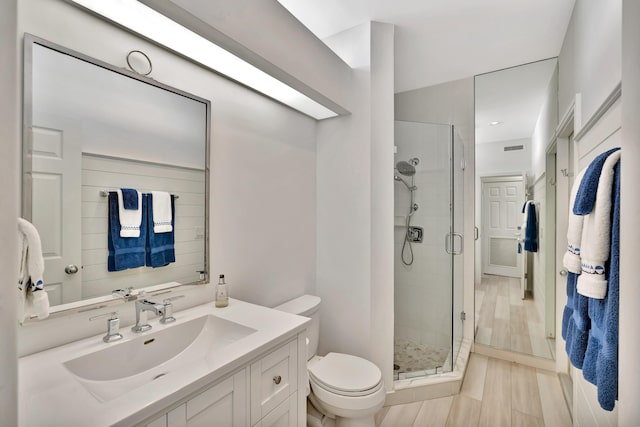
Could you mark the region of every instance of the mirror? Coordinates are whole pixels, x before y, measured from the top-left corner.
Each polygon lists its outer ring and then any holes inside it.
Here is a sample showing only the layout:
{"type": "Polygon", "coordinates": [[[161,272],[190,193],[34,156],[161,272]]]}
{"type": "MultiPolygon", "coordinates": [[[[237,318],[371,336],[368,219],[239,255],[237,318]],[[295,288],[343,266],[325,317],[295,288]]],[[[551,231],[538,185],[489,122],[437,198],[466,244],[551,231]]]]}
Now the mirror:
{"type": "Polygon", "coordinates": [[[555,194],[553,188],[555,177],[555,164],[549,156],[546,148],[553,137],[557,121],[557,58],[537,62],[476,76],[475,82],[476,182],[476,222],[480,236],[476,243],[475,314],[475,343],[539,357],[555,358],[555,282],[547,280],[547,270],[553,272],[555,265],[555,194]],[[527,199],[532,202],[525,206],[527,199]]]}
{"type": "MultiPolygon", "coordinates": [[[[40,232],[45,260],[45,288],[52,306],[73,307],[112,297],[112,290],[132,287],[138,289],[163,284],[168,287],[205,282],[208,268],[208,217],[210,102],[129,71],[118,68],[30,35],[25,34],[24,63],[23,216],[32,222],[40,232]],[[175,261],[163,266],[146,266],[108,271],[109,193],[120,188],[133,188],[145,194],[155,191],[169,192],[173,199],[173,246],[175,261]]],[[[141,243],[148,253],[151,243],[141,243]]]]}

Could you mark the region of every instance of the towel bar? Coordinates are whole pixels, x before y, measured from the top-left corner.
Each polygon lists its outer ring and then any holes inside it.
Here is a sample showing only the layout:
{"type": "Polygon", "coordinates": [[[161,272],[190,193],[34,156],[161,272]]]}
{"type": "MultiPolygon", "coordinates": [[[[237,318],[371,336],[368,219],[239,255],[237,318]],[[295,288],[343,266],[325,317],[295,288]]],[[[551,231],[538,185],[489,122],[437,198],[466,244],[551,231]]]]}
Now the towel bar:
{"type": "MultiPolygon", "coordinates": [[[[110,191],[104,190],[100,190],[99,193],[100,193],[100,197],[109,197],[109,195],[110,191]]],[[[178,199],[181,197],[176,194],[172,194],[172,195],[174,199],[178,199]]]]}
{"type": "MultiPolygon", "coordinates": [[[[108,196],[110,192],[105,190],[100,190],[99,193],[100,196],[103,197],[108,197],[108,196]]],[[[179,195],[171,195],[175,198],[173,199],[178,199],[179,197],[179,195]]]]}

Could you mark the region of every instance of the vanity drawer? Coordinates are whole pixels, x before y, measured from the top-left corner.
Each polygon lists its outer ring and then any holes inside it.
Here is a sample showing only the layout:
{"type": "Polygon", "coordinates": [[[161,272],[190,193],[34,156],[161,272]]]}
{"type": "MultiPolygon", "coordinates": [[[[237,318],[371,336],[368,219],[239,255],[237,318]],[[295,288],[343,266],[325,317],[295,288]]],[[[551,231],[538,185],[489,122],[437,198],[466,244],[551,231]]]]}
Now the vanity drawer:
{"type": "Polygon", "coordinates": [[[298,342],[294,340],[282,346],[251,365],[250,371],[251,379],[251,424],[253,425],[289,398],[297,389],[297,371],[298,365],[297,354],[298,342]]]}
{"type": "Polygon", "coordinates": [[[282,403],[266,415],[256,424],[252,427],[297,427],[297,419],[298,397],[297,392],[291,395],[282,403]]]}

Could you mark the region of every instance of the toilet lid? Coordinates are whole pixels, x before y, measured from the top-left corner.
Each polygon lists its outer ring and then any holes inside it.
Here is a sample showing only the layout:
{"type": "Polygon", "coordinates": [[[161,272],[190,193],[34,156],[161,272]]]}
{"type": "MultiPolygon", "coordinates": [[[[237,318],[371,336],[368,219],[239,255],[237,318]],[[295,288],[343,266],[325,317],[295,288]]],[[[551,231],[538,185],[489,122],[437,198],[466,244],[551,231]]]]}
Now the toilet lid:
{"type": "Polygon", "coordinates": [[[371,362],[365,359],[351,355],[336,353],[330,353],[316,363],[309,367],[309,374],[313,382],[325,389],[340,394],[351,395],[356,394],[360,395],[374,392],[379,388],[382,378],[381,372],[377,366],[371,362]]]}

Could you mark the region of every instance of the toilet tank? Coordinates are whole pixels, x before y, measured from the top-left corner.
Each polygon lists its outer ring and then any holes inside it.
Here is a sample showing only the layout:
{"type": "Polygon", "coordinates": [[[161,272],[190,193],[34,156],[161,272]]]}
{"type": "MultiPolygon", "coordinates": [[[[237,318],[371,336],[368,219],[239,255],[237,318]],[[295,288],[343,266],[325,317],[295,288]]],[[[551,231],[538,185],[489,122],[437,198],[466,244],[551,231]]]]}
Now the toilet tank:
{"type": "Polygon", "coordinates": [[[285,312],[311,318],[311,322],[307,329],[308,348],[307,361],[317,354],[319,334],[319,308],[321,300],[320,297],[312,295],[304,295],[274,307],[274,309],[285,312]]]}

